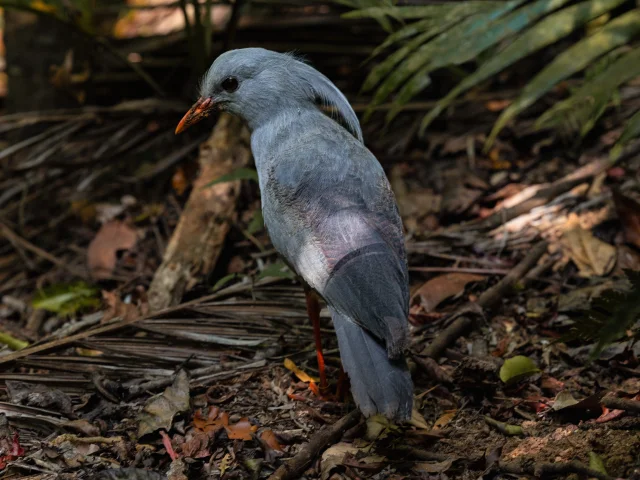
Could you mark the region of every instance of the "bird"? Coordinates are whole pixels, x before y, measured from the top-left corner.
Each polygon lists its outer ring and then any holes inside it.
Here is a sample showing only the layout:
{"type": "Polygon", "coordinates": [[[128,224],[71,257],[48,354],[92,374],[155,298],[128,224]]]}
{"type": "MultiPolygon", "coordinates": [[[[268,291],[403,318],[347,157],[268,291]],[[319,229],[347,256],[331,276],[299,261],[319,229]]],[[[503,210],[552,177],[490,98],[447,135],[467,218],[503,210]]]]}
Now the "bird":
{"type": "Polygon", "coordinates": [[[324,300],[331,315],[338,342],[342,366],[349,379],[354,402],[365,417],[379,414],[399,423],[410,419],[413,405],[413,384],[405,356],[410,337],[408,321],[409,297],[409,280],[402,222],[391,186],[379,161],[365,145],[359,120],[346,97],[328,78],[295,54],[276,52],[260,48],[245,48],[228,51],[217,57],[201,81],[199,97],[175,129],[179,133],[217,111],[225,111],[244,119],[251,132],[251,147],[258,175],[264,223],[274,247],[305,285],[308,314],[313,323],[322,389],[326,384],[320,332],[318,295],[324,300]]]}

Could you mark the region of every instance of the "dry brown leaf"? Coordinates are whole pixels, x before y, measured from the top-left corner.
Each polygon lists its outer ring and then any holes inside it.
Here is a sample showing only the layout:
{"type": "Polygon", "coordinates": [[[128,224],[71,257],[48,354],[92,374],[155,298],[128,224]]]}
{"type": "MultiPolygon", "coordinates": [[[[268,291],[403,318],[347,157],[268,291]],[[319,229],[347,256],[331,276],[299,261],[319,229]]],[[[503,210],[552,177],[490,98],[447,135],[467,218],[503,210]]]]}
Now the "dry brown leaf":
{"type": "Polygon", "coordinates": [[[565,249],[566,256],[570,258],[579,269],[579,275],[586,278],[593,276],[605,276],[614,268],[617,256],[615,247],[600,240],[594,236],[590,231],[578,227],[564,233],[561,242],[565,249]]]}
{"type": "Polygon", "coordinates": [[[208,449],[211,438],[206,432],[195,432],[195,434],[181,445],[181,451],[183,456],[189,458],[203,458],[208,457],[212,454],[208,449]]]}
{"type": "Polygon", "coordinates": [[[250,423],[247,417],[242,417],[237,423],[230,425],[226,425],[225,427],[227,434],[230,439],[238,439],[248,441],[252,439],[252,433],[256,432],[258,427],[250,423]]]}
{"type": "Polygon", "coordinates": [[[500,99],[498,100],[490,100],[485,103],[485,107],[491,112],[498,112],[503,110],[509,106],[512,102],[512,100],[506,99],[500,99]]]}
{"type": "Polygon", "coordinates": [[[412,467],[415,471],[423,473],[443,473],[448,470],[452,466],[454,459],[450,459],[440,462],[435,461],[433,462],[421,462],[417,463],[412,467]]]}
{"type": "Polygon", "coordinates": [[[457,410],[451,410],[446,412],[438,418],[435,422],[433,426],[433,430],[438,430],[443,428],[454,418],[457,413],[457,410]]]}
{"type": "Polygon", "coordinates": [[[283,451],[282,445],[280,444],[276,435],[271,429],[265,429],[260,435],[260,439],[271,449],[279,451],[283,451]]]}
{"type": "Polygon", "coordinates": [[[252,434],[259,428],[249,422],[248,418],[244,417],[234,424],[229,424],[229,414],[226,412],[221,412],[216,406],[210,407],[206,417],[203,417],[200,412],[196,412],[194,419],[194,426],[198,429],[208,433],[214,432],[223,428],[226,430],[227,434],[230,439],[239,439],[248,441],[252,439],[252,434]]]}
{"type": "Polygon", "coordinates": [[[64,427],[81,433],[89,437],[96,437],[100,435],[100,429],[94,425],[93,425],[84,419],[76,419],[64,423],[64,427]]]}
{"type": "Polygon", "coordinates": [[[402,165],[398,165],[392,169],[390,176],[390,180],[397,202],[400,215],[406,222],[409,221],[415,223],[416,219],[435,213],[439,212],[442,199],[440,195],[435,194],[432,190],[424,189],[417,191],[410,191],[404,177],[406,173],[406,168],[402,165]]]}
{"type": "Polygon", "coordinates": [[[142,315],[137,306],[133,304],[122,302],[118,294],[114,292],[102,291],[103,300],[107,306],[107,309],[101,321],[102,323],[106,323],[114,318],[118,317],[126,321],[135,319],[141,317],[142,315]]]}
{"type": "Polygon", "coordinates": [[[188,181],[184,169],[180,166],[178,166],[172,177],[171,182],[172,182],[172,186],[177,195],[180,196],[184,193],[188,186],[188,181]]]}
{"type": "Polygon", "coordinates": [[[430,429],[423,416],[418,410],[415,406],[412,410],[412,415],[409,423],[417,428],[425,430],[430,430],[430,429]]]}
{"type": "Polygon", "coordinates": [[[161,429],[170,430],[172,425],[174,416],[179,413],[188,410],[190,405],[189,388],[189,378],[187,374],[184,370],[180,370],[177,374],[173,384],[165,389],[163,393],[150,398],[145,405],[143,411],[138,417],[139,428],[138,431],[138,438],[161,429]]]}
{"type": "Polygon", "coordinates": [[[485,276],[465,273],[449,273],[432,278],[429,280],[418,289],[412,298],[419,298],[423,309],[427,312],[432,312],[443,301],[464,291],[465,286],[469,283],[484,280],[485,276]]]}
{"type": "Polygon", "coordinates": [[[118,251],[131,249],[136,245],[137,239],[136,231],[125,223],[118,220],[113,220],[102,225],[94,238],[89,245],[87,253],[87,259],[90,272],[93,278],[98,279],[108,278],[113,271],[116,265],[117,259],[116,255],[118,251]]]}
{"type": "MultiPolygon", "coordinates": [[[[206,415],[203,415],[201,411],[196,411],[193,421],[194,426],[198,429],[208,433],[214,431],[218,430],[224,427],[224,423],[219,417],[220,413],[220,409],[214,406],[210,406],[208,410],[206,415]]],[[[227,424],[228,422],[228,415],[227,418],[227,424]]]]}
{"type": "Polygon", "coordinates": [[[332,470],[341,465],[348,454],[355,455],[360,450],[352,444],[341,442],[330,447],[322,454],[321,463],[321,476],[322,480],[326,480],[331,476],[332,470]]]}

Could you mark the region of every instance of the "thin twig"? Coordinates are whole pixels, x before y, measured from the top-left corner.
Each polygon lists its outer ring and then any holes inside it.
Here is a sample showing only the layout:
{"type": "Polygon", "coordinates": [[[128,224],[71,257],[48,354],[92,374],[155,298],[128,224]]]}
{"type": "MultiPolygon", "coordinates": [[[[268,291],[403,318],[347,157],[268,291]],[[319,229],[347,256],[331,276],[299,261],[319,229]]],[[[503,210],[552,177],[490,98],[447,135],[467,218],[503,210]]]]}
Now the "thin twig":
{"type": "Polygon", "coordinates": [[[323,449],[336,442],[340,439],[344,432],[356,425],[361,418],[361,414],[358,410],[354,410],[332,425],[328,425],[319,430],[301,450],[292,458],[287,461],[282,465],[270,476],[268,480],[288,480],[296,478],[300,478],[304,471],[323,449]]]}
{"type": "MultiPolygon", "coordinates": [[[[542,241],[531,249],[528,255],[509,272],[502,280],[482,294],[476,303],[484,309],[492,307],[508,294],[516,283],[525,276],[528,271],[534,266],[547,249],[547,241],[542,241]]],[[[474,326],[475,320],[469,316],[463,315],[458,318],[435,338],[432,343],[425,348],[421,355],[433,358],[438,358],[444,352],[446,348],[452,344],[461,336],[474,326]]]]}
{"type": "Polygon", "coordinates": [[[506,269],[489,269],[477,268],[455,267],[410,267],[409,270],[412,271],[427,273],[468,273],[473,274],[502,275],[506,275],[511,271],[506,269]]]}
{"type": "Polygon", "coordinates": [[[3,223],[0,223],[0,234],[13,243],[16,243],[25,249],[30,251],[40,257],[66,270],[74,275],[85,279],[88,277],[87,272],[81,270],[69,265],[60,259],[33,244],[27,240],[19,236],[3,223]]]}

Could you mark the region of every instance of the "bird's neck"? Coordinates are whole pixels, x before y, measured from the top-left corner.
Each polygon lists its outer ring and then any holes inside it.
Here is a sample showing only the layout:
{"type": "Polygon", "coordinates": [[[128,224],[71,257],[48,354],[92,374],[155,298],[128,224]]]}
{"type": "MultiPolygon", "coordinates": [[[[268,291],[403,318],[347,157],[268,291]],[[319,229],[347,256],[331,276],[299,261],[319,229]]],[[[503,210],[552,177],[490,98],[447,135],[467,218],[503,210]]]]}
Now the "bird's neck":
{"type": "Polygon", "coordinates": [[[258,168],[284,143],[285,143],[291,138],[295,138],[305,129],[305,125],[311,126],[310,122],[318,115],[324,116],[314,105],[301,105],[296,107],[283,109],[275,113],[254,116],[248,123],[252,134],[251,139],[252,151],[258,168]]]}

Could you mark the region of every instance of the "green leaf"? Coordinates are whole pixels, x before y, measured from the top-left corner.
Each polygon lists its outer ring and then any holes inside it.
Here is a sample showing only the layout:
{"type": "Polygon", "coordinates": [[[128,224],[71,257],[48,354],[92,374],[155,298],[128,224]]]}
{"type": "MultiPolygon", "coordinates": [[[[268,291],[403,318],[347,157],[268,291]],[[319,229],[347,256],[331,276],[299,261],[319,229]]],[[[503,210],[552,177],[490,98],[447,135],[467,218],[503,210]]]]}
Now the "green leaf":
{"type": "MultiPolygon", "coordinates": [[[[374,67],[365,80],[362,89],[365,92],[372,90],[377,85],[403,60],[413,51],[421,45],[427,40],[451,25],[445,23],[440,31],[436,30],[436,32],[428,31],[421,34],[394,52],[378,65],[374,67]]],[[[372,102],[372,107],[382,102],[384,99],[372,102]]]]}
{"type": "Polygon", "coordinates": [[[463,15],[467,12],[475,12],[493,8],[502,4],[501,2],[491,2],[470,1],[466,2],[457,2],[418,6],[371,7],[357,10],[344,14],[342,18],[373,18],[377,19],[381,16],[386,16],[400,20],[422,19],[426,17],[441,17],[452,12],[459,15],[463,15]]]}
{"type": "Polygon", "coordinates": [[[269,265],[264,268],[257,277],[257,279],[261,279],[267,277],[279,278],[294,279],[295,276],[284,262],[280,261],[276,261],[276,262],[269,265]]]}
{"type": "Polygon", "coordinates": [[[540,371],[532,360],[525,356],[516,356],[506,360],[502,366],[499,373],[500,379],[506,384],[513,383],[536,373],[540,371]]]}
{"type": "Polygon", "coordinates": [[[217,184],[227,182],[239,180],[249,180],[258,181],[258,175],[256,169],[244,168],[239,168],[231,172],[224,175],[206,184],[203,188],[207,188],[217,184]]]}
{"type": "Polygon", "coordinates": [[[251,221],[247,227],[247,231],[251,236],[258,232],[264,229],[264,220],[262,211],[259,207],[255,212],[253,216],[251,221]]]}
{"type": "Polygon", "coordinates": [[[593,127],[609,103],[614,93],[619,86],[640,75],[640,47],[621,55],[617,54],[617,58],[613,62],[608,64],[604,69],[587,81],[567,99],[556,104],[542,115],[535,124],[537,129],[556,127],[569,121],[577,126],[582,136],[586,135],[593,127]]]}
{"type": "Polygon", "coordinates": [[[36,309],[43,309],[57,314],[66,315],[71,315],[83,310],[99,307],[100,303],[97,289],[82,282],[77,282],[79,283],[54,285],[39,291],[32,301],[32,307],[36,309]]]}
{"type": "Polygon", "coordinates": [[[518,425],[513,425],[498,421],[487,416],[484,416],[485,422],[490,426],[496,429],[500,432],[506,435],[511,436],[524,436],[524,431],[522,427],[518,425]]]}
{"type": "Polygon", "coordinates": [[[450,54],[454,50],[462,49],[476,42],[475,36],[477,32],[486,31],[491,22],[512,10],[526,0],[512,0],[506,2],[500,7],[486,13],[470,16],[442,33],[431,41],[421,46],[411,54],[385,79],[376,92],[372,102],[374,106],[380,104],[409,78],[428,65],[432,66],[431,70],[449,64],[441,60],[440,55],[450,54]]]}
{"type": "Polygon", "coordinates": [[[579,339],[583,341],[597,341],[590,355],[591,360],[596,359],[609,344],[625,336],[627,330],[632,327],[640,318],[640,302],[636,299],[640,298],[640,271],[625,270],[628,282],[617,282],[614,287],[601,292],[599,296],[593,300],[588,308],[573,315],[575,322],[570,333],[558,339],[564,342],[579,339]]]}
{"type": "Polygon", "coordinates": [[[498,118],[487,141],[487,146],[491,145],[502,128],[512,119],[522,111],[533,104],[536,100],[549,91],[559,82],[584,69],[595,59],[615,48],[630,41],[640,30],[640,9],[635,9],[611,21],[594,34],[580,41],[556,57],[553,62],[546,67],[527,84],[518,98],[498,118]]]}
{"type": "Polygon", "coordinates": [[[471,61],[483,52],[499,43],[506,38],[526,28],[542,16],[561,7],[570,0],[538,0],[492,22],[488,23],[474,35],[468,35],[462,42],[458,41],[458,45],[442,45],[442,51],[435,55],[433,61],[424,69],[413,76],[400,91],[396,100],[396,107],[387,114],[387,122],[392,120],[406,103],[423,89],[426,85],[422,79],[429,71],[451,65],[459,65],[471,61]]]}
{"type": "Polygon", "coordinates": [[[589,467],[594,470],[599,472],[605,475],[608,475],[603,461],[595,452],[591,451],[589,453],[589,467]]]}
{"type": "Polygon", "coordinates": [[[231,273],[221,278],[215,283],[211,289],[212,292],[215,292],[221,289],[232,281],[239,277],[239,273],[231,273]]]}
{"type": "Polygon", "coordinates": [[[27,347],[29,344],[28,342],[18,339],[9,334],[0,332],[0,343],[8,346],[12,350],[21,350],[27,347]]]}
{"type": "Polygon", "coordinates": [[[612,149],[610,154],[611,158],[615,159],[620,156],[624,148],[628,142],[637,137],[640,136],[640,110],[630,118],[627,122],[627,124],[621,136],[615,145],[612,149]]]}
{"type": "Polygon", "coordinates": [[[623,3],[625,0],[590,0],[563,9],[546,17],[520,35],[516,36],[506,47],[480,66],[477,70],[462,81],[425,116],[420,126],[420,132],[422,135],[430,123],[462,93],[484,81],[525,57],[567,36],[590,20],[597,17],[623,3]]]}
{"type": "Polygon", "coordinates": [[[393,6],[394,2],[391,0],[333,0],[333,2],[339,4],[356,9],[360,9],[374,7],[379,6],[383,7],[386,6],[393,6]]]}

